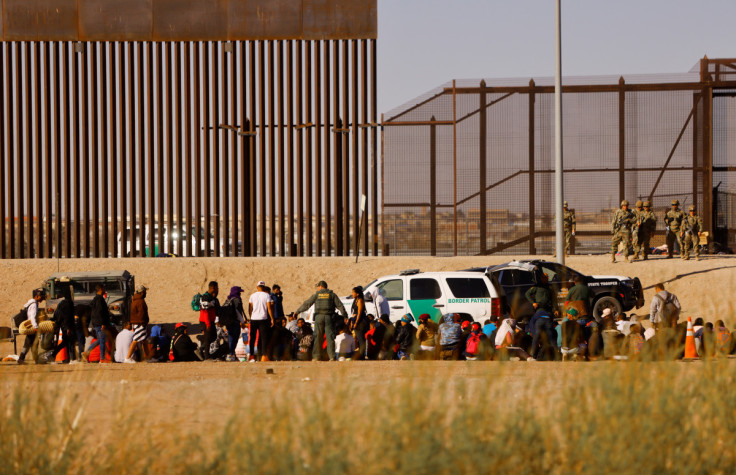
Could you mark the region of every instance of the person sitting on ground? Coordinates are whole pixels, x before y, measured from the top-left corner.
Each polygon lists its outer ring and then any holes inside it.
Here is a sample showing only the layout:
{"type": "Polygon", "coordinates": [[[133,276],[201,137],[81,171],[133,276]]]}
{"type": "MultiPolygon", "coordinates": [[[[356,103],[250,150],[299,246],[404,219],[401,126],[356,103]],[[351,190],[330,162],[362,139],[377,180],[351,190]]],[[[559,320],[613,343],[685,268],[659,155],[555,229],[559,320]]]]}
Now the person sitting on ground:
{"type": "Polygon", "coordinates": [[[379,354],[379,360],[391,360],[395,359],[395,353],[394,349],[395,345],[395,339],[396,327],[391,322],[388,314],[383,314],[380,318],[381,328],[382,326],[381,348],[379,354]]]}
{"type": "Polygon", "coordinates": [[[625,336],[627,336],[630,332],[630,327],[635,323],[632,323],[625,313],[621,312],[616,315],[615,325],[617,330],[625,336]]]}
{"type": "Polygon", "coordinates": [[[397,355],[398,359],[403,360],[413,359],[414,347],[416,339],[416,328],[412,325],[412,316],[407,314],[403,316],[400,321],[400,325],[396,333],[397,349],[397,355]]]}
{"type": "Polygon", "coordinates": [[[116,338],[115,345],[114,361],[117,363],[130,363],[128,356],[130,348],[133,342],[132,322],[126,321],[123,325],[123,330],[119,332],[116,338]]]}
{"type": "Polygon", "coordinates": [[[481,330],[480,323],[474,322],[471,326],[471,330],[466,342],[464,353],[465,358],[472,361],[480,359],[484,359],[484,348],[487,337],[481,330]]]}
{"type": "Polygon", "coordinates": [[[168,361],[168,358],[170,346],[170,339],[166,334],[163,328],[159,325],[152,325],[151,332],[149,339],[149,354],[152,357],[147,361],[152,362],[164,362],[168,361]]]}
{"type": "Polygon", "coordinates": [[[699,317],[694,320],[693,327],[694,337],[696,346],[696,350],[699,355],[702,354],[702,339],[704,326],[704,322],[703,318],[699,317]]]}
{"type": "Polygon", "coordinates": [[[496,334],[495,345],[496,349],[501,351],[497,351],[497,355],[503,359],[508,358],[517,358],[523,360],[530,360],[531,356],[519,346],[516,346],[517,334],[522,333],[521,328],[520,329],[515,320],[509,317],[504,319],[496,334]]]}
{"type": "Polygon", "coordinates": [[[583,337],[583,329],[577,321],[578,313],[574,307],[567,310],[566,316],[561,325],[561,352],[563,361],[575,360],[579,357],[584,358],[586,347],[583,337]]]}
{"type": "Polygon", "coordinates": [[[197,350],[197,346],[191,339],[188,334],[188,329],[186,324],[182,323],[177,323],[175,326],[175,331],[171,346],[171,361],[178,362],[200,361],[195,352],[197,350]]]}
{"type": "Polygon", "coordinates": [[[377,360],[380,351],[381,345],[382,334],[378,330],[383,327],[378,321],[371,320],[369,324],[369,330],[366,334],[367,350],[367,360],[377,360]]]}
{"type": "Polygon", "coordinates": [[[286,329],[293,333],[296,333],[298,329],[298,323],[297,314],[293,312],[292,312],[287,315],[287,322],[285,326],[286,329]]]}
{"type": "Polygon", "coordinates": [[[312,326],[308,322],[304,322],[301,328],[301,336],[298,343],[297,361],[312,361],[312,353],[314,341],[312,326]]]}
{"type": "Polygon", "coordinates": [[[715,334],[716,354],[720,356],[725,356],[730,354],[732,345],[731,334],[725,326],[723,320],[718,320],[715,325],[715,334]]]}
{"type": "Polygon", "coordinates": [[[417,331],[416,337],[419,343],[419,349],[418,356],[422,359],[435,359],[436,353],[436,339],[439,329],[439,325],[430,318],[429,314],[425,313],[419,316],[419,320],[420,324],[417,331]]]}
{"type": "Polygon", "coordinates": [[[335,340],[335,350],[338,357],[338,361],[342,361],[351,360],[354,355],[356,349],[355,340],[348,330],[348,327],[344,325],[340,325],[338,329],[338,335],[335,340]]]}
{"type": "Polygon", "coordinates": [[[703,327],[702,344],[703,352],[699,354],[702,357],[706,357],[713,358],[716,354],[716,337],[713,322],[706,322],[704,328],[703,327]]]}
{"type": "Polygon", "coordinates": [[[289,361],[291,358],[291,349],[293,341],[293,334],[284,327],[284,318],[278,318],[274,320],[274,325],[271,331],[271,337],[266,349],[268,358],[273,361],[289,361]]]}
{"type": "Polygon", "coordinates": [[[462,332],[461,325],[456,320],[457,314],[449,313],[442,316],[442,322],[439,326],[440,359],[445,360],[457,360],[460,356],[462,340],[462,332]]]}
{"type": "Polygon", "coordinates": [[[621,353],[628,356],[631,359],[640,357],[645,345],[645,340],[642,334],[642,329],[640,325],[634,323],[628,336],[626,336],[622,347],[621,353]]]}
{"type": "Polygon", "coordinates": [[[487,338],[492,338],[494,333],[497,329],[497,317],[492,317],[492,319],[487,319],[484,323],[482,330],[484,334],[485,334],[487,338]]]}

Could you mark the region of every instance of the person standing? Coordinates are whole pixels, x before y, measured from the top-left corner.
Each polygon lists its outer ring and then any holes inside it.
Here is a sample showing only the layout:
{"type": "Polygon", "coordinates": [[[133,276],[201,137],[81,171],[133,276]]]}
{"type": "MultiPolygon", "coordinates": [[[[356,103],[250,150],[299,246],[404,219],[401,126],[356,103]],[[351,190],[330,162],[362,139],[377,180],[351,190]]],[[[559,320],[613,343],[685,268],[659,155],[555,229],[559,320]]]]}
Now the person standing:
{"type": "Polygon", "coordinates": [[[130,347],[125,363],[134,363],[135,361],[132,357],[137,348],[141,348],[142,361],[146,361],[148,358],[146,345],[147,331],[147,326],[150,321],[147,304],[145,300],[147,293],[147,287],[140,285],[136,287],[136,291],[132,298],[130,317],[133,334],[133,342],[130,347]]]}
{"type": "Polygon", "coordinates": [[[35,331],[26,335],[23,347],[17,362],[19,364],[23,364],[27,353],[30,349],[34,363],[38,364],[38,339],[37,335],[39,327],[38,320],[39,315],[38,311],[40,302],[44,301],[47,298],[43,289],[34,289],[32,293],[32,298],[23,306],[26,310],[26,316],[31,323],[35,331]]]}
{"type": "MultiPolygon", "coordinates": [[[[642,259],[647,260],[651,250],[650,242],[656,230],[657,218],[655,214],[651,209],[651,201],[644,201],[643,205],[644,209],[639,216],[639,220],[638,247],[641,251],[642,259]]],[[[638,250],[636,246],[634,258],[637,259],[638,250]]]]}
{"type": "MultiPolygon", "coordinates": [[[[95,333],[96,340],[88,349],[86,353],[90,353],[98,344],[100,348],[100,363],[106,362],[106,333],[111,325],[109,310],[104,297],[105,289],[100,283],[95,286],[95,295],[91,303],[90,322],[95,333]]],[[[131,312],[132,315],[132,307],[131,312]]]]}
{"type": "Polygon", "coordinates": [[[353,303],[351,309],[351,317],[353,320],[352,329],[358,344],[358,349],[356,359],[364,359],[366,354],[366,340],[365,333],[369,330],[369,326],[363,292],[363,288],[359,286],[352,289],[353,303]]]}
{"type": "Polygon", "coordinates": [[[201,296],[200,303],[200,316],[199,320],[202,332],[202,344],[201,351],[202,359],[205,360],[209,358],[209,351],[211,343],[215,341],[217,337],[217,333],[215,325],[215,321],[220,307],[217,297],[219,293],[219,284],[215,280],[208,283],[208,290],[201,296]]]}
{"type": "Polygon", "coordinates": [[[271,297],[274,303],[274,319],[278,320],[286,317],[283,307],[283,294],[281,288],[279,284],[273,284],[272,288],[271,297]]]}
{"type": "Polygon", "coordinates": [[[629,204],[627,200],[623,200],[619,209],[614,214],[611,223],[611,231],[613,235],[611,247],[611,262],[616,263],[616,253],[620,244],[623,243],[623,252],[624,258],[628,263],[629,250],[631,243],[631,233],[632,227],[636,220],[634,213],[628,208],[629,204]]]}
{"type": "Polygon", "coordinates": [[[62,342],[56,344],[52,354],[52,359],[55,359],[58,353],[65,348],[67,349],[67,358],[65,362],[76,362],[75,345],[76,341],[75,320],[75,310],[72,298],[72,292],[71,285],[68,281],[60,283],[60,292],[63,299],[57,306],[54,313],[55,325],[55,334],[58,335],[60,329],[62,336],[62,342]]]}
{"type": "Polygon", "coordinates": [[[575,309],[580,316],[589,316],[590,314],[591,300],[592,294],[589,288],[585,283],[584,278],[580,275],[576,275],[574,278],[574,284],[568,292],[567,298],[566,307],[575,309]]]}
{"type": "Polygon", "coordinates": [[[570,251],[574,238],[576,231],[576,220],[575,211],[568,209],[568,202],[564,200],[563,207],[564,214],[563,219],[565,238],[565,256],[570,255],[570,251]]]}
{"type": "Polygon", "coordinates": [[[255,349],[257,340],[258,353],[262,361],[268,361],[267,349],[271,335],[271,329],[274,325],[274,303],[269,292],[267,292],[265,282],[259,281],[257,285],[257,291],[251,295],[249,299],[250,331],[249,345],[250,353],[250,362],[255,362],[255,349]]]}
{"type": "Polygon", "coordinates": [[[528,290],[525,294],[526,299],[531,303],[535,311],[541,309],[545,309],[553,313],[555,309],[554,295],[548,284],[548,276],[544,273],[540,273],[540,282],[539,282],[528,290]]]}
{"type": "Polygon", "coordinates": [[[390,306],[388,301],[385,296],[385,292],[383,289],[376,287],[371,295],[377,313],[377,317],[379,318],[384,315],[390,316],[390,306]]]}
{"type": "Polygon", "coordinates": [[[240,286],[233,286],[226,300],[221,307],[221,312],[219,318],[219,323],[226,328],[228,336],[229,352],[227,357],[227,361],[238,361],[236,357],[235,352],[242,329],[245,325],[244,309],[241,297],[243,290],[240,286]]]}
{"type": "Polygon", "coordinates": [[[650,320],[657,330],[664,328],[672,328],[677,322],[681,308],[680,302],[675,294],[666,291],[663,283],[659,283],[655,285],[655,295],[652,299],[650,307],[650,320]]]}
{"type": "Polygon", "coordinates": [[[632,226],[632,245],[634,252],[632,260],[636,260],[638,257],[641,240],[640,234],[642,230],[641,222],[641,218],[643,213],[643,203],[641,200],[637,200],[635,204],[635,208],[633,211],[635,218],[635,220],[632,226]]]}
{"type": "Polygon", "coordinates": [[[681,253],[682,251],[682,245],[680,232],[683,220],[685,219],[685,215],[679,208],[679,200],[676,199],[671,201],[671,210],[666,213],[664,221],[666,228],[666,241],[668,252],[668,258],[672,258],[676,242],[681,253]]]}
{"type": "Polygon", "coordinates": [[[703,226],[701,217],[696,215],[694,205],[689,205],[689,214],[682,220],[681,241],[681,256],[683,260],[689,260],[690,246],[692,246],[695,254],[696,260],[700,260],[700,253],[699,244],[703,226]]]}
{"type": "Polygon", "coordinates": [[[333,322],[333,318],[336,309],[345,320],[347,314],[343,305],[339,298],[335,293],[328,289],[327,283],[323,280],[318,282],[316,286],[317,290],[316,293],[306,300],[296,311],[297,314],[305,311],[314,305],[315,341],[313,347],[313,359],[320,361],[320,353],[322,346],[323,334],[327,341],[327,351],[329,359],[333,362],[336,358],[335,349],[335,338],[333,322]]]}

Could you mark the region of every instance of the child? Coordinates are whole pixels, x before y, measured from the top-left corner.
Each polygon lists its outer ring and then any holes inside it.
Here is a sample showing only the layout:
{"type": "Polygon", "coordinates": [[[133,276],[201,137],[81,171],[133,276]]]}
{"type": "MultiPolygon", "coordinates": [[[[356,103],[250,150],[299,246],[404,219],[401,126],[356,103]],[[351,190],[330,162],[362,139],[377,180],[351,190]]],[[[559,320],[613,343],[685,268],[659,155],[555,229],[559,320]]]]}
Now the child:
{"type": "Polygon", "coordinates": [[[355,351],[355,340],[351,334],[347,332],[347,326],[341,326],[339,330],[339,334],[336,338],[335,343],[336,351],[339,361],[350,361],[355,351]]]}

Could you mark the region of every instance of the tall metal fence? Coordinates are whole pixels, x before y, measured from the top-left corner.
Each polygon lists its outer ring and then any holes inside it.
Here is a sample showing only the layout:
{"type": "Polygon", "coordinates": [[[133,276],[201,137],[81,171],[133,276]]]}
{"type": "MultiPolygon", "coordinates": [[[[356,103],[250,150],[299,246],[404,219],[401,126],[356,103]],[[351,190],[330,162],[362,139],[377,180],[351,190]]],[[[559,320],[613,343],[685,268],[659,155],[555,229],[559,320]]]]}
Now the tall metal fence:
{"type": "Polygon", "coordinates": [[[256,0],[114,2],[110,0],[80,0],[76,2],[40,1],[3,3],[0,59],[0,258],[154,256],[163,252],[186,256],[245,256],[344,255],[378,253],[378,208],[376,26],[376,1],[256,0]],[[360,210],[362,196],[368,197],[365,213],[360,210]],[[358,243],[362,218],[365,229],[358,243]]]}
{"type": "MultiPolygon", "coordinates": [[[[385,250],[390,253],[423,255],[552,254],[554,246],[554,108],[552,79],[524,80],[453,81],[383,116],[383,173],[382,226],[385,250]]],[[[714,181],[722,191],[736,192],[734,148],[736,144],[736,60],[710,60],[706,57],[688,74],[621,77],[563,78],[563,124],[565,199],[576,212],[577,226],[575,249],[577,253],[610,252],[610,216],[622,200],[651,200],[660,223],[654,245],[663,244],[663,219],[672,199],[678,199],[684,209],[693,204],[703,217],[705,229],[721,239],[730,232],[720,228],[718,200],[714,200],[714,181]]]]}

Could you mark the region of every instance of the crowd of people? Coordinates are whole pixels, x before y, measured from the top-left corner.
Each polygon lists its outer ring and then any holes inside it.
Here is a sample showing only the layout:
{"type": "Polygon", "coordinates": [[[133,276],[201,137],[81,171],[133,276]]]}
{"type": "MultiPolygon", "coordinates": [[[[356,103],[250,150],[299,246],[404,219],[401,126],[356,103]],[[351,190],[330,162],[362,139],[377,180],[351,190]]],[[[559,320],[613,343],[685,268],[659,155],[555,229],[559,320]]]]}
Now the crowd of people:
{"type": "MultiPolygon", "coordinates": [[[[378,317],[368,312],[361,286],[352,290],[353,302],[349,312],[324,280],[317,283],[316,292],[292,313],[285,314],[281,287],[258,282],[246,305],[242,299],[244,288],[233,286],[221,304],[218,282],[210,282],[205,292],[194,296],[191,307],[199,316],[199,333],[193,341],[188,323],[179,322],[168,336],[161,325],[150,326],[146,302],[147,288],[139,285],[132,299],[130,318],[119,333],[111,323],[102,286],[97,287],[87,321],[76,315],[69,289],[61,288],[64,299],[53,313],[54,331],[50,334],[28,334],[17,362],[23,364],[30,350],[35,361],[122,363],[184,361],[241,361],[454,360],[519,360],[674,359],[683,357],[687,324],[680,316],[681,305],[676,296],[657,283],[648,316],[614,314],[609,307],[597,316],[591,312],[590,291],[579,278],[567,294],[567,301],[559,307],[543,283],[530,289],[525,295],[535,310],[531,318],[518,321],[510,316],[488,319],[481,323],[459,314],[436,316],[407,314],[394,323],[386,312],[378,317]],[[299,316],[312,308],[311,322],[299,316]],[[64,358],[56,358],[64,350],[64,358]]],[[[702,357],[734,354],[736,336],[729,331],[721,320],[711,323],[699,318],[694,323],[696,347],[702,357]]],[[[39,328],[39,304],[46,298],[43,289],[36,289],[24,308],[33,328],[39,328]]]]}

